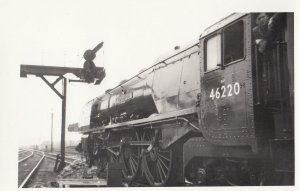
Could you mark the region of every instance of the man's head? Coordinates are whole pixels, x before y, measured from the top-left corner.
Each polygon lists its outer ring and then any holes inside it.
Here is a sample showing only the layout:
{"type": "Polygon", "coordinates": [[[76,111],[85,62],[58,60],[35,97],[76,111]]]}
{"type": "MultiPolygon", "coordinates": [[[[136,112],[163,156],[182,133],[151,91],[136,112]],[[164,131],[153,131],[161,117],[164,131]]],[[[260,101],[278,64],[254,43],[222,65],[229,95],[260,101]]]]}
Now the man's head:
{"type": "Polygon", "coordinates": [[[256,24],[260,26],[266,25],[268,23],[269,17],[266,13],[262,13],[258,14],[258,15],[256,19],[256,24]]]}

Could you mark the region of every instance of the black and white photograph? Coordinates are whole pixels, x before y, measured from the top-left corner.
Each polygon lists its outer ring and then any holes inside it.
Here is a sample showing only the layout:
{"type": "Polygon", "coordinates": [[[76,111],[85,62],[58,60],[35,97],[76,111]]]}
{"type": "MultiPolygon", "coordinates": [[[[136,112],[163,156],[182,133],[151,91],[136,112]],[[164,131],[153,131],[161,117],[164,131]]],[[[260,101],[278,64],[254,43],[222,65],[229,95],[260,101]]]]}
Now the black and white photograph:
{"type": "Polygon", "coordinates": [[[161,189],[236,189],[255,190],[259,189],[276,190],[297,190],[298,168],[296,164],[298,143],[296,131],[297,89],[297,52],[299,41],[297,20],[300,4],[296,0],[258,1],[189,0],[183,1],[157,0],[98,0],[64,0],[60,1],[40,0],[0,0],[0,37],[1,67],[0,74],[2,110],[0,119],[2,152],[1,157],[1,188],[6,191],[27,188],[44,189],[48,188],[87,189],[148,189],[155,186],[161,189]]]}

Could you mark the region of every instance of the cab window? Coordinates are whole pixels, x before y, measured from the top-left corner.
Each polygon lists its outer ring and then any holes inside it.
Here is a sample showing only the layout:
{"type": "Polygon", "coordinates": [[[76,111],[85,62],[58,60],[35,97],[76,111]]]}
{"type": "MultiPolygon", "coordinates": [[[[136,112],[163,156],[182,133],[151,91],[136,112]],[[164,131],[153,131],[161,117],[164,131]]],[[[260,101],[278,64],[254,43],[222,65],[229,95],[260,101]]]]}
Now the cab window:
{"type": "Polygon", "coordinates": [[[205,71],[209,71],[217,68],[220,63],[221,65],[221,35],[219,34],[209,38],[206,42],[206,60],[205,71]]]}
{"type": "Polygon", "coordinates": [[[244,58],[244,40],[243,21],[239,21],[219,31],[217,34],[207,38],[205,41],[205,61],[204,70],[205,72],[210,71],[216,69],[221,66],[225,66],[233,62],[244,58]]]}
{"type": "Polygon", "coordinates": [[[224,63],[225,65],[237,60],[242,59],[244,56],[244,41],[243,22],[241,21],[238,22],[226,28],[225,29],[223,35],[224,33],[224,63]]]}

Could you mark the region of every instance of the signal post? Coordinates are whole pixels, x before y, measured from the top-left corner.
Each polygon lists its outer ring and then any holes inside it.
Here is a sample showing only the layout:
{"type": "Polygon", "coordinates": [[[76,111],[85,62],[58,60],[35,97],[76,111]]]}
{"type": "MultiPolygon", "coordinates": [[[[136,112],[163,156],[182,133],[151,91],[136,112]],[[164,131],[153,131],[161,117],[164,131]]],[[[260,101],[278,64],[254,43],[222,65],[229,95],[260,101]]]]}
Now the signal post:
{"type": "Polygon", "coordinates": [[[60,163],[57,169],[55,164],[55,170],[60,171],[64,168],[65,164],[65,135],[66,111],[67,89],[67,79],[63,76],[68,73],[74,74],[80,80],[69,80],[70,82],[74,82],[93,83],[97,85],[101,83],[105,76],[105,71],[103,67],[96,67],[93,62],[93,61],[96,56],[96,52],[102,48],[104,42],[100,42],[94,49],[85,51],[84,57],[86,61],[83,68],[60,67],[54,66],[29,65],[20,65],[20,77],[27,77],[27,75],[34,75],[41,78],[59,97],[62,101],[62,111],[61,134],[61,149],[60,156],[56,159],[60,158],[60,163]],[[62,92],[56,89],[55,85],[62,80],[63,84],[62,92]],[[48,76],[53,76],[58,78],[51,83],[45,78],[48,76]]]}

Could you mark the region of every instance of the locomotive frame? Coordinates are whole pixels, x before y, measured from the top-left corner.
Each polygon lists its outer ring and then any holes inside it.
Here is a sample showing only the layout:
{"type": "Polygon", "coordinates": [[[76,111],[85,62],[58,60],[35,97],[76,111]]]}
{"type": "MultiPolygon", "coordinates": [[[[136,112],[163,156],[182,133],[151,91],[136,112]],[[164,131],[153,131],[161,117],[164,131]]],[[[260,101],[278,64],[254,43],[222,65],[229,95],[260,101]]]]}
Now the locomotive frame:
{"type": "Polygon", "coordinates": [[[186,180],[197,185],[294,185],[294,141],[293,58],[293,13],[285,13],[285,21],[284,28],[278,35],[277,41],[270,51],[273,60],[265,63],[254,42],[253,35],[253,29],[257,13],[235,13],[223,19],[205,30],[198,41],[164,56],[158,60],[156,64],[87,103],[83,110],[82,117],[79,122],[80,132],[89,136],[83,139],[84,149],[89,162],[98,165],[99,171],[103,171],[109,162],[121,162],[124,179],[129,182],[144,179],[152,186],[175,185],[183,185],[186,180]]]}

